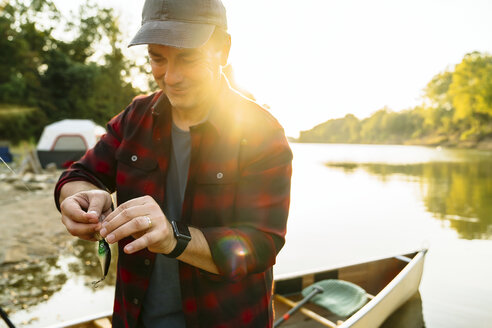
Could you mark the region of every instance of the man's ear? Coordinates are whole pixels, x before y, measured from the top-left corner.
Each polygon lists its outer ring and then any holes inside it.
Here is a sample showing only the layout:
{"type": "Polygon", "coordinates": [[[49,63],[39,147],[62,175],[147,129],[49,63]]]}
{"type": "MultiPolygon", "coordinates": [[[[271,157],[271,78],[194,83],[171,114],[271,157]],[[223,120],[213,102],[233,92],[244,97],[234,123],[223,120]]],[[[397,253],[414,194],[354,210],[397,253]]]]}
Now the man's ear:
{"type": "Polygon", "coordinates": [[[222,46],[220,50],[220,65],[222,66],[226,66],[228,61],[228,58],[231,46],[231,37],[228,33],[225,39],[223,43],[222,41],[222,46]]]}

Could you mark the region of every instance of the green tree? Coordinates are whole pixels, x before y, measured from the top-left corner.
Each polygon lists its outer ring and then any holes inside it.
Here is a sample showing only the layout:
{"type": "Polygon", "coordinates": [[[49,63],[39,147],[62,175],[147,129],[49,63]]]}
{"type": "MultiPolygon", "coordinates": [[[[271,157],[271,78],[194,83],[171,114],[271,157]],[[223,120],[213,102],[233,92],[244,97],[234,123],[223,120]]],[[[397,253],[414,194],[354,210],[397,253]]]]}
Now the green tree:
{"type": "Polygon", "coordinates": [[[349,114],[342,118],[329,120],[319,125],[308,131],[302,131],[300,135],[299,141],[304,142],[318,142],[341,143],[355,143],[359,142],[360,126],[360,122],[353,114],[349,114]]]}
{"type": "Polygon", "coordinates": [[[41,13],[49,13],[44,17],[48,23],[59,19],[58,12],[52,3],[40,0],[35,0],[29,4],[19,1],[15,1],[11,3],[3,2],[0,7],[0,102],[6,103],[36,105],[36,96],[42,89],[39,82],[39,69],[43,64],[43,54],[51,32],[54,26],[42,26],[42,31],[37,21],[42,21],[41,13]]]}
{"type": "Polygon", "coordinates": [[[449,71],[445,71],[434,76],[430,82],[429,82],[424,90],[426,98],[430,101],[432,107],[442,108],[449,111],[453,110],[452,98],[450,96],[449,92],[449,88],[453,80],[453,72],[449,71]]]}
{"type": "Polygon", "coordinates": [[[449,145],[455,145],[464,140],[470,145],[475,144],[470,142],[492,137],[492,56],[475,52],[464,56],[462,62],[455,66],[453,70],[447,70],[434,76],[424,89],[425,98],[422,104],[411,109],[395,112],[386,107],[377,111],[367,118],[361,121],[349,114],[343,118],[329,120],[309,130],[301,132],[299,142],[332,142],[391,143],[424,142],[428,144],[440,144],[445,142],[449,145]]]}
{"type": "Polygon", "coordinates": [[[452,82],[453,75],[453,71],[446,71],[435,75],[427,85],[424,91],[428,106],[420,106],[419,111],[424,120],[423,130],[424,134],[435,133],[440,134],[451,133],[454,127],[452,123],[452,119],[454,115],[455,109],[453,105],[453,100],[450,94],[449,89],[452,82]]]}
{"type": "Polygon", "coordinates": [[[399,144],[412,138],[419,137],[422,133],[422,127],[424,119],[419,113],[418,110],[411,109],[398,112],[394,112],[386,107],[378,111],[368,118],[362,121],[361,134],[361,141],[365,143],[388,143],[399,144]]]}
{"type": "Polygon", "coordinates": [[[66,27],[77,35],[72,42],[56,41],[56,46],[48,51],[47,70],[43,77],[44,84],[55,86],[48,91],[53,105],[48,111],[48,116],[54,120],[70,117],[77,118],[90,118],[101,124],[123,109],[137,93],[129,82],[124,78],[132,67],[131,63],[125,59],[121,51],[122,43],[120,39],[120,31],[112,10],[99,8],[93,5],[80,7],[79,16],[76,20],[77,24],[71,23],[66,27]],[[106,48],[105,53],[97,58],[98,52],[102,48],[106,48]]]}
{"type": "Polygon", "coordinates": [[[384,128],[389,111],[387,107],[374,112],[370,117],[363,120],[360,134],[362,142],[367,143],[377,143],[382,140],[386,140],[387,136],[385,133],[384,128]]]}
{"type": "Polygon", "coordinates": [[[449,87],[449,94],[452,99],[453,105],[456,109],[453,117],[455,122],[460,123],[469,129],[462,134],[463,140],[471,137],[480,138],[487,134],[492,133],[489,123],[492,119],[492,57],[476,52],[465,55],[462,62],[457,65],[453,73],[452,82],[449,87]]]}
{"type": "MultiPolygon", "coordinates": [[[[91,118],[101,125],[124,108],[138,92],[129,82],[128,75],[134,65],[125,59],[121,51],[122,43],[117,19],[111,9],[100,8],[92,4],[81,6],[77,16],[67,20],[62,17],[52,2],[47,0],[28,1],[16,0],[0,3],[0,103],[21,105],[40,109],[49,122],[65,118],[91,118]],[[71,40],[61,40],[54,37],[55,32],[60,32],[60,26],[66,26],[65,36],[71,36],[71,40]]],[[[40,120],[39,124],[47,124],[40,120]]]]}

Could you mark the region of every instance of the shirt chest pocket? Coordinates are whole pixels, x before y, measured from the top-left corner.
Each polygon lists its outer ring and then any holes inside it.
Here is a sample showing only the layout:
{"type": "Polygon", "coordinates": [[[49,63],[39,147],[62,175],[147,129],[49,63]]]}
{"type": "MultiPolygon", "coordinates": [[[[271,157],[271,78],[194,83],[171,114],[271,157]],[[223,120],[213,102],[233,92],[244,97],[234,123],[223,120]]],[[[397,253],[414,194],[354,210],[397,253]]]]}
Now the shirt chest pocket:
{"type": "Polygon", "coordinates": [[[232,222],[235,206],[236,193],[238,182],[238,174],[237,170],[229,170],[218,167],[199,172],[195,178],[194,189],[192,204],[192,221],[200,226],[219,226],[232,222]]]}
{"type": "Polygon", "coordinates": [[[157,194],[161,191],[162,187],[160,183],[160,173],[157,160],[152,156],[147,156],[138,154],[130,149],[120,148],[115,154],[117,162],[116,183],[117,181],[118,198],[120,198],[120,194],[126,200],[146,195],[150,195],[156,198],[157,194]]]}

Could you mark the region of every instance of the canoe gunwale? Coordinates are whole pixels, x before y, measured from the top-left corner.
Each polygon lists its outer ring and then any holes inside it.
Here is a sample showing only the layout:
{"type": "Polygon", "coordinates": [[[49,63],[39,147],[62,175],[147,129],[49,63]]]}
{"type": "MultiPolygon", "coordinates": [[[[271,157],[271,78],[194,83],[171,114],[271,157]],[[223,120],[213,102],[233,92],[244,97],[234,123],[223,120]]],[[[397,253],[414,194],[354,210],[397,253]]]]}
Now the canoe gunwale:
{"type": "MultiPolygon", "coordinates": [[[[417,252],[417,253],[412,259],[388,284],[367,303],[359,310],[337,327],[342,328],[346,328],[350,327],[355,324],[379,304],[411,273],[414,269],[424,261],[427,249],[423,249],[417,252]]],[[[420,286],[421,275],[420,273],[419,280],[419,284],[420,286]]],[[[418,290],[418,285],[417,288],[416,293],[418,290]]],[[[394,311],[398,308],[396,308],[392,311],[394,311]]],[[[384,320],[387,318],[383,318],[383,322],[384,320]]],[[[405,302],[408,298],[404,300],[405,302]]]]}
{"type": "Polygon", "coordinates": [[[337,270],[341,268],[368,263],[374,262],[390,258],[396,258],[404,254],[416,254],[420,252],[427,252],[427,248],[421,248],[423,249],[412,250],[388,255],[366,258],[363,260],[355,260],[319,268],[314,270],[310,269],[302,271],[297,271],[290,273],[274,274],[275,281],[282,281],[297,278],[308,275],[313,275],[329,271],[337,270]]]}

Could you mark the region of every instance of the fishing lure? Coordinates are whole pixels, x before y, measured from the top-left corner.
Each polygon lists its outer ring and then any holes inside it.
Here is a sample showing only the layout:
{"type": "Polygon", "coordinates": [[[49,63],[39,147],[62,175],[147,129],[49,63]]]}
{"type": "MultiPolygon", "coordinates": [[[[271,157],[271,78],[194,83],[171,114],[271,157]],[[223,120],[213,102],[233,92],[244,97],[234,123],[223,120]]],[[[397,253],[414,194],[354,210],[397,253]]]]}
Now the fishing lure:
{"type": "MultiPolygon", "coordinates": [[[[106,240],[98,233],[96,233],[96,237],[98,237],[99,241],[98,240],[97,254],[99,261],[101,265],[102,273],[102,278],[96,281],[92,282],[94,288],[98,287],[100,282],[102,282],[106,277],[108,273],[111,260],[111,250],[106,240]]],[[[98,220],[101,222],[104,220],[105,216],[101,215],[98,220]]],[[[112,196],[111,198],[114,202],[112,196]]]]}
{"type": "Polygon", "coordinates": [[[101,279],[92,282],[94,288],[98,287],[100,282],[102,282],[106,277],[109,270],[109,268],[111,260],[111,251],[109,245],[104,238],[101,238],[98,242],[98,258],[100,262],[102,270],[102,274],[103,274],[101,279]]]}
{"type": "MultiPolygon", "coordinates": [[[[106,277],[108,273],[111,260],[111,250],[108,243],[103,237],[96,233],[96,236],[99,237],[98,245],[97,249],[99,262],[100,262],[102,271],[102,278],[96,281],[92,282],[94,288],[98,287],[100,282],[102,282],[106,277]]],[[[112,209],[116,208],[115,207],[115,201],[112,194],[110,195],[112,203],[112,209]]],[[[105,216],[101,215],[98,220],[101,222],[104,220],[105,216]]]]}

